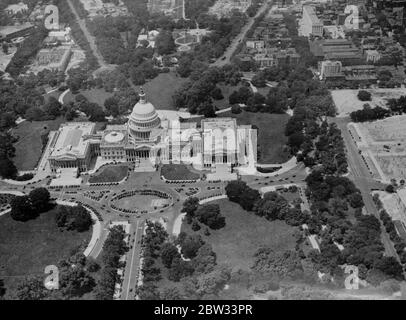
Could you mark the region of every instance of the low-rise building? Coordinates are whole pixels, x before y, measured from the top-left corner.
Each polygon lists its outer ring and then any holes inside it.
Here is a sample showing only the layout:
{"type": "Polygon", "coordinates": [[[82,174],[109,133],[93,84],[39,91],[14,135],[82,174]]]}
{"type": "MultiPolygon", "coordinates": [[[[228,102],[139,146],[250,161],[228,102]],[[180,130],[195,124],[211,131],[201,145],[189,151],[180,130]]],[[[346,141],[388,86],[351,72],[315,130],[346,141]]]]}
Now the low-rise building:
{"type": "Polygon", "coordinates": [[[342,67],[342,63],[339,61],[335,61],[327,60],[325,61],[320,61],[318,65],[319,72],[320,76],[320,80],[328,79],[337,78],[343,77],[342,67]]]}
{"type": "Polygon", "coordinates": [[[304,5],[303,8],[302,18],[299,22],[299,35],[307,37],[311,36],[322,37],[323,35],[323,24],[317,16],[316,12],[314,7],[310,5],[304,5]]]}

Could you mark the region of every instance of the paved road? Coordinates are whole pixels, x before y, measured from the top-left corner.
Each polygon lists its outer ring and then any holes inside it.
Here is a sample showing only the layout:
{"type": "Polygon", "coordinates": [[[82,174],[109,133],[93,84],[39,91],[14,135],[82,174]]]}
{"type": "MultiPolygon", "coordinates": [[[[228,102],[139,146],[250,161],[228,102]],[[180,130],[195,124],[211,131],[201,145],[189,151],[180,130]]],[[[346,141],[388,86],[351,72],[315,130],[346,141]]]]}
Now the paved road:
{"type": "Polygon", "coordinates": [[[240,33],[237,37],[235,37],[226,51],[223,55],[212,64],[212,66],[220,67],[230,63],[230,61],[232,57],[238,46],[245,37],[247,33],[250,29],[254,23],[256,18],[258,17],[267,10],[269,9],[269,2],[266,0],[262,7],[257,12],[256,16],[249,18],[248,22],[247,23],[242,29],[240,33]]]}
{"type": "MultiPolygon", "coordinates": [[[[371,190],[382,184],[380,184],[373,180],[371,175],[363,160],[359,154],[359,151],[354,142],[348,130],[347,125],[350,121],[349,118],[335,118],[329,120],[336,123],[340,129],[347,149],[347,158],[350,171],[350,175],[356,186],[360,189],[365,205],[366,213],[372,214],[379,219],[379,214],[372,199],[371,190]]],[[[382,241],[384,245],[386,255],[398,258],[398,256],[392,242],[382,225],[382,241]]]]}

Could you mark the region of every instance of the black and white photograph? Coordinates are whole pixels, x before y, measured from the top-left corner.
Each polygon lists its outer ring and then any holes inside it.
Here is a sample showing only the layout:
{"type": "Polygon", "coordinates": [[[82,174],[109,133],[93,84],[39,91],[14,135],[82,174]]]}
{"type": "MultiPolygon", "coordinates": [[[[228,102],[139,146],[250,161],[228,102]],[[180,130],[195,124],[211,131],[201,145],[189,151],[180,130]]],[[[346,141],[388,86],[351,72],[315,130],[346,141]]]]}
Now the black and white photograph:
{"type": "Polygon", "coordinates": [[[267,313],[282,300],[325,300],[406,300],[406,0],[0,0],[0,305],[22,300],[131,301],[129,307],[145,314],[145,319],[186,319],[239,316],[243,319],[259,319],[259,311],[267,313]]]}

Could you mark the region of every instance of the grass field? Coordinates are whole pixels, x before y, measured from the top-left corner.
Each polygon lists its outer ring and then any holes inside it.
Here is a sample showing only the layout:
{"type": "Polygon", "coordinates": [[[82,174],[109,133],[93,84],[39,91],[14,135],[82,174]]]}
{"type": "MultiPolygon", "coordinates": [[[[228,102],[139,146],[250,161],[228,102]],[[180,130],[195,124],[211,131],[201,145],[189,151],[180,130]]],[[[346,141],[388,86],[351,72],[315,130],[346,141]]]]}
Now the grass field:
{"type": "Polygon", "coordinates": [[[9,277],[12,276],[23,276],[33,274],[44,274],[44,268],[48,265],[56,265],[60,259],[69,257],[72,250],[81,246],[85,247],[90,240],[91,234],[91,230],[82,233],[67,231],[60,231],[57,227],[54,219],[55,209],[54,209],[40,215],[37,219],[24,222],[17,222],[13,220],[9,214],[0,217],[0,278],[5,277],[6,287],[13,287],[21,277],[9,277]]]}
{"type": "Polygon", "coordinates": [[[196,173],[190,171],[187,167],[187,166],[180,164],[172,164],[168,165],[163,165],[161,171],[161,175],[165,177],[168,180],[195,180],[199,179],[200,175],[196,173]]]}
{"type": "Polygon", "coordinates": [[[178,77],[173,73],[161,73],[154,79],[146,83],[143,87],[145,92],[147,96],[148,101],[154,105],[157,110],[175,110],[173,103],[172,97],[176,90],[177,90],[188,80],[184,78],[178,77]]]}
{"type": "Polygon", "coordinates": [[[120,165],[112,165],[106,166],[100,169],[101,170],[94,175],[92,175],[89,179],[89,183],[102,183],[119,182],[123,180],[127,175],[128,171],[128,165],[124,165],[122,164],[120,165]]]}
{"type": "MultiPolygon", "coordinates": [[[[221,213],[226,219],[226,226],[218,231],[210,230],[210,236],[205,236],[203,227],[199,232],[204,240],[212,245],[217,255],[217,263],[220,264],[224,263],[236,269],[249,269],[253,262],[253,255],[258,248],[265,245],[270,247],[276,251],[281,251],[294,248],[296,243],[293,235],[295,228],[288,226],[285,222],[279,221],[275,221],[271,222],[266,219],[245,211],[237,204],[233,203],[228,200],[220,200],[212,203],[218,203],[221,209],[221,213]]],[[[193,233],[190,226],[183,222],[182,231],[189,233],[193,233]]]]}
{"type": "Polygon", "coordinates": [[[286,114],[253,113],[244,111],[239,114],[225,113],[221,115],[225,117],[230,116],[238,119],[238,124],[244,125],[248,124],[256,126],[258,129],[258,139],[259,149],[258,147],[259,154],[258,163],[265,164],[277,164],[286,162],[290,157],[289,153],[284,150],[284,147],[287,142],[287,138],[284,133],[286,124],[290,116],[286,114]]]}
{"type": "Polygon", "coordinates": [[[64,122],[64,118],[57,118],[56,120],[46,121],[37,121],[33,122],[25,121],[21,123],[15,128],[12,129],[12,134],[17,137],[19,137],[19,139],[14,145],[16,149],[16,155],[14,159],[15,164],[19,170],[33,170],[36,166],[41,156],[42,146],[41,135],[50,130],[56,130],[59,128],[60,124],[64,122]]]}

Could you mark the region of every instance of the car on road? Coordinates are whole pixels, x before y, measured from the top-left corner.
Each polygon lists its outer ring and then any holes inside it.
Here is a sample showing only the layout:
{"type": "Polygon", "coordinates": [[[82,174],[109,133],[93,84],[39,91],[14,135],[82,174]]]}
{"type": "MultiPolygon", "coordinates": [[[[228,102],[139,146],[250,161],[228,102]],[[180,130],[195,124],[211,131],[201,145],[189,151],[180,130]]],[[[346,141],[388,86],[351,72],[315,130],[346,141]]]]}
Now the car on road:
{"type": "Polygon", "coordinates": [[[222,61],[226,59],[226,56],[225,56],[221,58],[222,61]]]}

